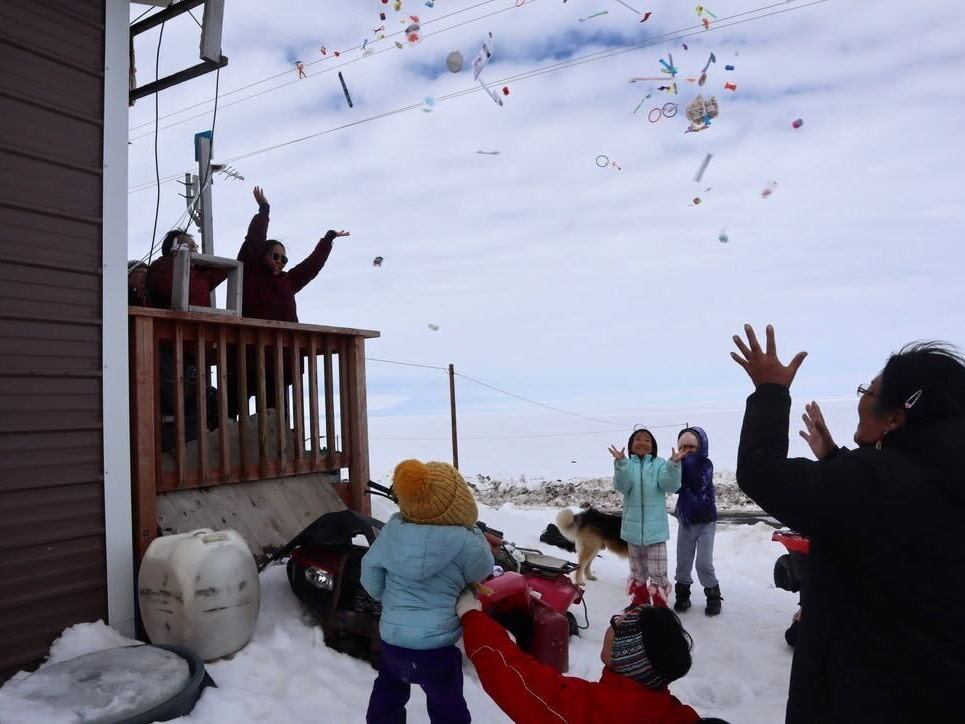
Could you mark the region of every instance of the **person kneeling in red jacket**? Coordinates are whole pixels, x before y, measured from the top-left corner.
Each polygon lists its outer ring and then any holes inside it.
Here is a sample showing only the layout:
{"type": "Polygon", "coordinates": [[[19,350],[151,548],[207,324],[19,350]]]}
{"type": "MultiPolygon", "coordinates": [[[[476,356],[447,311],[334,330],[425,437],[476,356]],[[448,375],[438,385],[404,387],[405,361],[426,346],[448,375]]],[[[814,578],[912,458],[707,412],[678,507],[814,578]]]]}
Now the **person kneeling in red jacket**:
{"type": "Polygon", "coordinates": [[[683,704],[669,692],[668,683],[685,675],[690,670],[692,641],[671,609],[648,606],[632,607],[613,617],[604,639],[601,656],[604,667],[600,680],[593,682],[563,675],[520,650],[510,639],[505,629],[480,610],[479,602],[469,593],[463,593],[456,605],[461,618],[466,654],[473,664],[485,691],[513,721],[531,724],[546,722],[579,724],[595,722],[607,724],[617,721],[630,721],[641,724],[686,724],[703,721],[695,710],[683,704]]]}

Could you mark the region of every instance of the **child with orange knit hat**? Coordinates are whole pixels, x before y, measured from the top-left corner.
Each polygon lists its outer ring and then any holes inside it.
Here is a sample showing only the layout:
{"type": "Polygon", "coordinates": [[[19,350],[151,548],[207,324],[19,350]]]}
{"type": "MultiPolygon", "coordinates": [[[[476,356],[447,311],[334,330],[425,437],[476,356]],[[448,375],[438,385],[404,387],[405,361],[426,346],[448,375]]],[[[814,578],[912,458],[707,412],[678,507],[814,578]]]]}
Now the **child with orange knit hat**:
{"type": "Polygon", "coordinates": [[[396,467],[392,484],[401,511],[390,518],[362,561],[361,584],[372,597],[382,602],[380,667],[369,702],[366,721],[370,723],[403,722],[411,684],[420,684],[426,695],[430,722],[470,722],[470,716],[462,692],[462,654],[454,645],[461,635],[461,624],[455,610],[456,599],[465,588],[490,576],[494,563],[490,546],[476,524],[478,511],[470,489],[458,471],[446,463],[405,460],[396,467]]]}

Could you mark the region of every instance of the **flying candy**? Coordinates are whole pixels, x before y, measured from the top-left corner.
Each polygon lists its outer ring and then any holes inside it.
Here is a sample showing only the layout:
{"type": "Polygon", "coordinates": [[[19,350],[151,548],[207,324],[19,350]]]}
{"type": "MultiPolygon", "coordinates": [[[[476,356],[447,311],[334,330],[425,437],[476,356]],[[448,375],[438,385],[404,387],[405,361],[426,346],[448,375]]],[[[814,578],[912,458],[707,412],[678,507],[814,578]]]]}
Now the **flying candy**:
{"type": "Polygon", "coordinates": [[[579,18],[579,22],[584,22],[590,19],[600,16],[608,14],[608,11],[604,10],[590,15],[584,18],[579,18]]]}
{"type": "Polygon", "coordinates": [[[339,70],[338,77],[340,82],[346,99],[349,107],[352,108],[353,104],[350,94],[342,74],[339,70]]]}
{"type": "Polygon", "coordinates": [[[377,267],[381,267],[384,260],[382,256],[376,256],[373,260],[373,266],[377,267]]]}
{"type": "Polygon", "coordinates": [[[735,66],[731,64],[727,64],[726,66],[725,64],[725,70],[728,71],[733,71],[735,68],[735,66]]]}
{"type": "Polygon", "coordinates": [[[440,329],[439,325],[438,325],[430,323],[427,325],[429,329],[433,331],[437,331],[440,329]]]}
{"type": "Polygon", "coordinates": [[[765,189],[761,192],[761,197],[766,199],[776,190],[778,185],[776,181],[771,181],[765,189]]]}
{"type": "Polygon", "coordinates": [[[725,90],[732,91],[736,91],[737,89],[737,84],[732,83],[728,82],[725,82],[724,87],[725,90]]]}
{"type": "Polygon", "coordinates": [[[725,244],[729,242],[729,238],[725,230],[721,230],[718,237],[718,241],[725,244]]]}
{"type": "Polygon", "coordinates": [[[802,119],[799,118],[792,122],[792,127],[796,129],[798,129],[802,127],[804,123],[802,119]]]}
{"type": "Polygon", "coordinates": [[[462,70],[464,63],[464,59],[462,55],[459,51],[453,51],[446,57],[446,65],[448,70],[452,73],[457,73],[462,70]]]}
{"type": "Polygon", "coordinates": [[[700,182],[713,156],[713,153],[707,153],[693,179],[696,182],[700,182]]]}
{"type": "Polygon", "coordinates": [[[698,95],[695,99],[688,104],[685,109],[686,114],[691,123],[686,132],[698,132],[710,127],[712,119],[717,117],[719,113],[719,108],[715,97],[704,99],[703,95],[698,95]]]}

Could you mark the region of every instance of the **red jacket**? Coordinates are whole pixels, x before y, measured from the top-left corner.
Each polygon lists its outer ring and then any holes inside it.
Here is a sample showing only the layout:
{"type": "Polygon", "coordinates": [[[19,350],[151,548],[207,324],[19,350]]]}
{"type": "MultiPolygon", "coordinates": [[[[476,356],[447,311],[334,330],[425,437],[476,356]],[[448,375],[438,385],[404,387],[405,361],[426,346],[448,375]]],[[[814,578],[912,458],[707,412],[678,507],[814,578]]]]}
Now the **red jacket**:
{"type": "Polygon", "coordinates": [[[286,272],[274,276],[264,262],[269,218],[269,205],[261,205],[250,223],[247,235],[237,257],[244,263],[242,315],[246,317],[292,322],[298,322],[295,298],[295,294],[316,277],[324,265],[332,249],[333,235],[329,234],[319,241],[314,250],[306,259],[286,272]]]}
{"type": "MultiPolygon", "coordinates": [[[[157,259],[149,266],[146,278],[146,286],[153,306],[169,309],[172,307],[171,300],[172,294],[175,253],[157,259]]],[[[189,305],[211,307],[210,294],[228,275],[228,270],[204,270],[191,268],[189,275],[189,305]]]]}
{"type": "Polygon", "coordinates": [[[653,690],[605,668],[598,683],[559,674],[551,667],[540,663],[513,644],[505,630],[488,616],[479,611],[470,611],[462,617],[465,651],[475,667],[484,689],[502,710],[516,722],[527,724],[597,723],[633,722],[637,724],[688,724],[699,721],[699,715],[691,707],[681,704],[667,689],[653,690]]]}

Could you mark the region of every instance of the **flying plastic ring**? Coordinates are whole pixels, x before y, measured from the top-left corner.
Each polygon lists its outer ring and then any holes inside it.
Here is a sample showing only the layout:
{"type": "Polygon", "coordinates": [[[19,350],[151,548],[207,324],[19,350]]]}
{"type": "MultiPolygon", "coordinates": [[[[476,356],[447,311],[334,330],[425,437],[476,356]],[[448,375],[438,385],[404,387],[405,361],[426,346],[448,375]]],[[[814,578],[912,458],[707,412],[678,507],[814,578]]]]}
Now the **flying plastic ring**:
{"type": "Polygon", "coordinates": [[[676,103],[669,102],[664,104],[661,108],[654,107],[648,114],[648,119],[651,123],[655,123],[663,117],[670,118],[674,117],[678,111],[678,107],[676,103]]]}
{"type": "Polygon", "coordinates": [[[604,168],[608,166],[610,162],[607,156],[601,154],[596,157],[596,165],[599,167],[604,168]],[[602,158],[602,163],[600,162],[602,158]]]}

